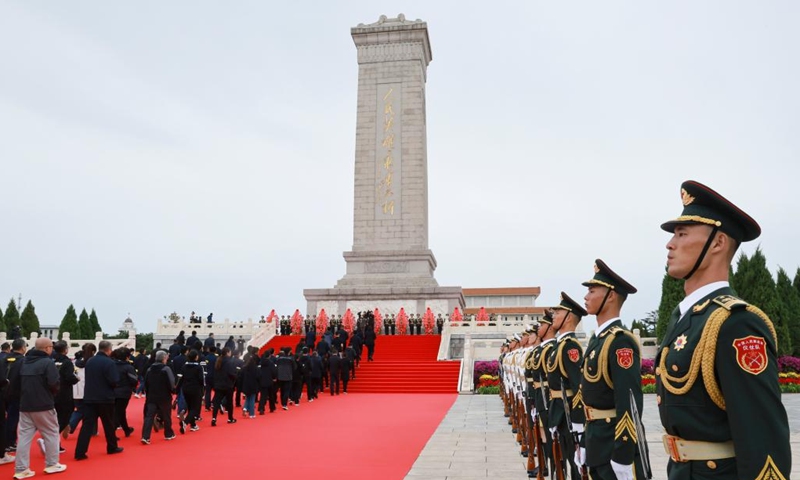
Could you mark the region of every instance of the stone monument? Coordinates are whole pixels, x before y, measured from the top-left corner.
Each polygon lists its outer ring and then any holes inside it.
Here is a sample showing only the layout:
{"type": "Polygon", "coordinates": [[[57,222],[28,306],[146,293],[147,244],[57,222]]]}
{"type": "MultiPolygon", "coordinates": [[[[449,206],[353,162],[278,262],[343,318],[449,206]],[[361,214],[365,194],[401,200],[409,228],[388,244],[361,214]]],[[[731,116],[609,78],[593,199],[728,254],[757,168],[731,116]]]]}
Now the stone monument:
{"type": "Polygon", "coordinates": [[[351,28],[351,35],[356,46],[359,67],[357,109],[353,243],[352,250],[344,253],[346,272],[333,289],[306,289],[307,314],[317,314],[323,307],[328,314],[342,315],[348,307],[354,312],[379,308],[383,314],[396,314],[402,306],[408,314],[422,314],[428,306],[436,313],[450,313],[454,307],[465,308],[461,287],[440,287],[433,275],[437,262],[428,245],[428,205],[426,108],[425,85],[428,65],[432,59],[427,24],[420,20],[409,21],[401,13],[396,19],[383,16],[375,23],[351,28]]]}

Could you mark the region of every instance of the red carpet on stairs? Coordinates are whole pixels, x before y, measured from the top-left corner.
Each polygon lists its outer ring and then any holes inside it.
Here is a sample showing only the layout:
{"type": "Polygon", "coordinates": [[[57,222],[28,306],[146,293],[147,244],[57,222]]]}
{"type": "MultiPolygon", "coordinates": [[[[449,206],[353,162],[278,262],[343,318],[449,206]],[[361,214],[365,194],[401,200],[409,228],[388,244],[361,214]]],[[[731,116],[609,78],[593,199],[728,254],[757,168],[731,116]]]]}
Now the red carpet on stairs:
{"type": "MultiPolygon", "coordinates": [[[[100,435],[92,439],[86,460],[76,462],[73,458],[77,433],[61,443],[68,450],[60,456],[60,461],[67,465],[67,470],[52,477],[57,480],[79,479],[92,480],[184,477],[213,478],[284,478],[298,480],[328,478],[353,480],[400,479],[404,477],[455,400],[457,395],[341,395],[332,397],[325,391],[314,403],[308,403],[304,396],[299,406],[251,419],[243,418],[240,408],[235,411],[236,424],[226,424],[224,416],[218,417],[218,426],[210,427],[211,413],[203,411],[200,431],[180,435],[175,424],[177,439],[165,441],[163,431],[151,434],[152,445],[140,444],[143,399],[132,399],[128,409],[129,422],[136,430],[128,439],[118,429],[119,443],[125,450],[119,455],[106,455],[102,425],[100,435]]],[[[43,474],[44,458],[34,441],[31,451],[31,469],[37,472],[35,478],[52,476],[43,474]]],[[[15,464],[0,465],[0,476],[11,479],[15,464]]]]}
{"type": "MultiPolygon", "coordinates": [[[[437,335],[379,335],[376,341],[374,362],[367,362],[367,349],[363,348],[361,365],[356,369],[356,377],[349,382],[348,391],[352,393],[457,393],[460,361],[436,361],[441,336],[437,335]]],[[[289,336],[276,336],[262,348],[262,352],[268,348],[274,348],[276,352],[283,347],[291,347],[293,351],[298,342],[305,337],[293,335],[289,336]]]]}

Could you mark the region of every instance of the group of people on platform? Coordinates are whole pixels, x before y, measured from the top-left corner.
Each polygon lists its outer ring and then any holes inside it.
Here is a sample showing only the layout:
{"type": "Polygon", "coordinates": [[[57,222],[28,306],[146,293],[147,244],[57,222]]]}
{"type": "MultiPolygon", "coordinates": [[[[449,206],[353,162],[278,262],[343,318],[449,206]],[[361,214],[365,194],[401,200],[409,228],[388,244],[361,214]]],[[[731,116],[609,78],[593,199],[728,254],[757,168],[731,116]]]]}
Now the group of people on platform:
{"type": "MultiPolygon", "coordinates": [[[[684,281],[685,298],[673,312],[655,358],[656,402],[664,430],[663,445],[670,458],[666,474],[670,480],[699,479],[788,479],[792,468],[788,420],[779,389],[776,334],[772,322],[760,309],[736,297],[728,282],[730,264],[740,243],[758,238],[761,230],[755,220],[711,188],[689,180],[681,185],[682,215],[660,226],[674,235],[667,244],[667,273],[684,281]]],[[[546,312],[541,321],[502,345],[500,359],[501,396],[521,453],[527,456],[529,478],[620,480],[653,478],[642,419],[641,357],[638,339],[623,325],[619,315],[626,298],[638,291],[600,259],[595,260],[593,278],[581,284],[588,289],[581,306],[562,291],[559,304],[546,312]],[[596,316],[598,326],[584,351],[575,334],[576,326],[586,314],[596,316]]],[[[664,478],[663,473],[655,472],[655,478],[664,478]]]]}
{"type": "Polygon", "coordinates": [[[29,478],[36,474],[30,467],[30,449],[37,430],[41,438],[36,442],[45,457],[45,473],[58,473],[67,469],[58,456],[66,451],[59,443],[78,431],[74,460],[86,460],[90,441],[98,432],[98,420],[103,426],[107,454],[123,453],[117,429],[127,438],[135,432],[128,422],[130,397],[145,398],[140,443],[150,445],[153,431],[163,430],[165,441],[177,438],[171,415],[177,410],[177,431],[198,431],[202,408],[211,413],[210,426],[216,426],[219,414],[227,415],[227,424],[236,424],[235,409],[241,408],[245,419],[276,411],[278,404],[285,410],[300,404],[304,386],[308,402],[313,402],[327,388],[332,396],[347,392],[349,380],[354,379],[365,345],[369,361],[373,360],[375,344],[374,325],[365,320],[364,327],[349,336],[342,328],[338,332],[328,331],[317,342],[315,332],[310,332],[294,346],[285,346],[277,353],[271,348],[260,354],[256,347],[248,347],[242,356],[233,344],[218,348],[213,335],[201,342],[194,331],[188,339],[181,333],[167,351],[158,346],[149,353],[144,349],[135,352],[127,348],[112,349],[111,342],[87,343],[70,359],[67,342],[40,337],[31,349],[22,338],[2,345],[0,364],[0,464],[15,463],[14,479],[29,478]]]}

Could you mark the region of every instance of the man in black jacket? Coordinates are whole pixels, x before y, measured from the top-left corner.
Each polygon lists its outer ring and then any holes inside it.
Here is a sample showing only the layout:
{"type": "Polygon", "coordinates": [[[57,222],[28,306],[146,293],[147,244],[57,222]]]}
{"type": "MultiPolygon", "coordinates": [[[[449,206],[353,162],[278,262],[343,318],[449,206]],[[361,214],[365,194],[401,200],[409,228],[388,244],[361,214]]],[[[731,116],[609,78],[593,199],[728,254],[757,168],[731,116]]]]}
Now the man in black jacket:
{"type": "Polygon", "coordinates": [[[339,395],[339,383],[341,367],[341,359],[336,348],[332,348],[330,355],[329,361],[330,383],[330,390],[331,396],[335,395],[339,395]]]}
{"type": "Polygon", "coordinates": [[[293,371],[295,370],[295,360],[285,348],[281,353],[277,360],[277,377],[280,385],[281,403],[283,409],[288,410],[288,404],[291,388],[293,371]]]}
{"type": "Polygon", "coordinates": [[[150,445],[150,436],[156,414],[163,420],[165,440],[173,440],[176,436],[172,428],[171,411],[172,396],[176,386],[176,379],[170,367],[166,365],[168,353],[162,350],[157,352],[154,364],[150,368],[145,376],[145,390],[146,396],[145,415],[142,434],[141,443],[150,445]]]}
{"type": "Polygon", "coordinates": [[[55,407],[54,396],[59,390],[60,382],[58,370],[50,357],[53,346],[51,339],[41,337],[36,340],[35,347],[21,362],[19,374],[15,379],[13,387],[19,388],[20,393],[19,442],[15,465],[15,478],[25,478],[34,474],[30,469],[30,449],[34,435],[38,431],[43,439],[45,458],[45,473],[56,473],[66,470],[66,466],[59,463],[59,426],[55,407]]]}
{"type": "Polygon", "coordinates": [[[259,398],[258,411],[262,416],[265,412],[265,407],[268,400],[269,402],[270,413],[274,412],[276,408],[276,402],[275,381],[277,378],[277,368],[275,364],[274,350],[271,348],[265,351],[260,361],[259,372],[259,398]]]}
{"type": "Polygon", "coordinates": [[[310,401],[317,398],[320,388],[323,372],[323,362],[317,351],[314,351],[310,357],[310,368],[309,397],[310,401]]]}
{"type": "Polygon", "coordinates": [[[68,429],[70,417],[74,409],[73,387],[79,380],[75,372],[75,367],[70,358],[66,355],[68,348],[67,344],[64,340],[56,342],[53,346],[53,350],[52,358],[59,373],[60,387],[55,398],[55,407],[58,418],[59,431],[63,432],[68,429]]]}
{"type": "Polygon", "coordinates": [[[87,361],[85,369],[85,384],[83,404],[84,416],[76,445],[75,460],[83,460],[89,458],[86,454],[92,434],[96,430],[98,417],[103,425],[106,442],[106,449],[108,454],[122,453],[123,448],[118,446],[113,421],[115,399],[114,388],[119,382],[118,370],[114,361],[110,358],[111,348],[110,342],[103,340],[98,345],[98,353],[87,361]]]}
{"type": "Polygon", "coordinates": [[[376,335],[373,329],[367,328],[364,335],[364,343],[367,348],[368,357],[368,361],[373,361],[374,350],[375,348],[376,335]]]}
{"type": "Polygon", "coordinates": [[[12,343],[12,351],[6,358],[8,380],[11,385],[6,392],[6,408],[7,414],[5,435],[6,435],[7,446],[6,450],[12,452],[16,450],[17,438],[17,429],[19,417],[20,390],[13,387],[19,383],[14,383],[15,378],[18,376],[22,361],[27,349],[25,339],[17,338],[12,343]]]}

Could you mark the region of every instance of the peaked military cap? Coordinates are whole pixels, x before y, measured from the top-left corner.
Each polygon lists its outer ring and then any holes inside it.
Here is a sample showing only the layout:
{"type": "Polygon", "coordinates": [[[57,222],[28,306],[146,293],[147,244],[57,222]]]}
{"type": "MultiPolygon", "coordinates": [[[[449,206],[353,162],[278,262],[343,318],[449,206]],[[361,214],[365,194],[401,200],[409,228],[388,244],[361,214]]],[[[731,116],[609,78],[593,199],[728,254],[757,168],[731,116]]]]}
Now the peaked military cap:
{"type": "Polygon", "coordinates": [[[589,287],[595,285],[603,286],[612,290],[625,297],[630,294],[636,293],[637,289],[630,284],[613,271],[600,259],[596,259],[594,266],[595,275],[589,280],[582,283],[583,286],[589,287]]]}
{"type": "Polygon", "coordinates": [[[587,315],[587,311],[576,302],[572,299],[564,292],[562,291],[560,295],[560,304],[552,308],[555,309],[561,309],[569,311],[577,316],[582,317],[587,315]]]}
{"type": "Polygon", "coordinates": [[[684,208],[680,216],[661,225],[662,230],[673,233],[676,226],[684,224],[703,224],[715,227],[727,234],[739,243],[750,241],[759,237],[761,233],[760,227],[755,220],[727,199],[712,189],[696,181],[688,180],[681,185],[681,197],[684,208]]]}
{"type": "Polygon", "coordinates": [[[551,309],[545,309],[544,312],[543,316],[539,321],[539,323],[548,324],[548,325],[552,325],[553,319],[553,313],[551,309]]]}

